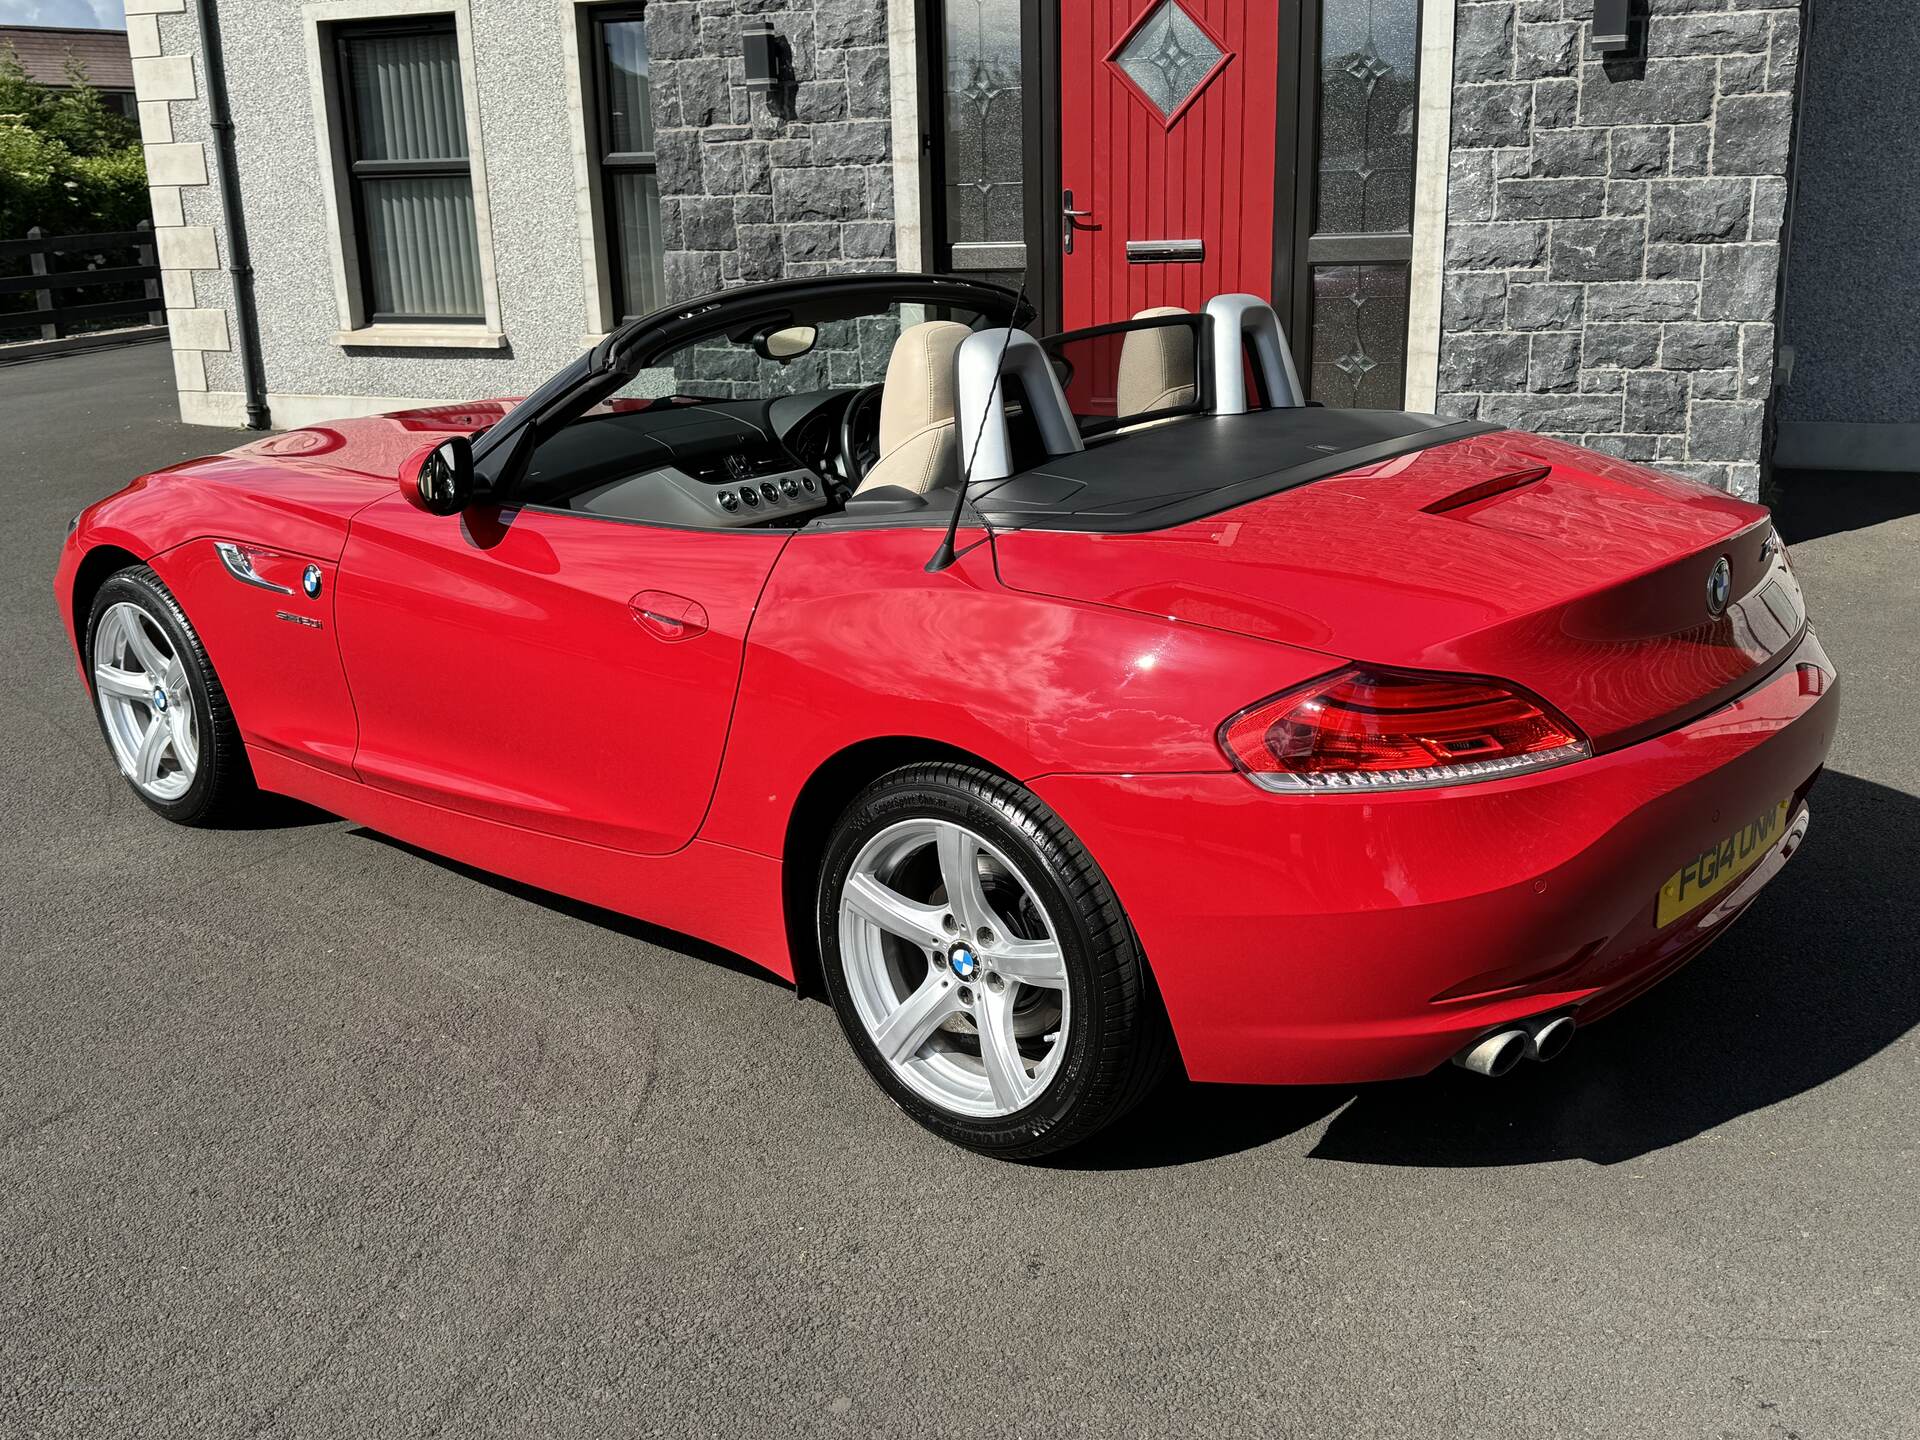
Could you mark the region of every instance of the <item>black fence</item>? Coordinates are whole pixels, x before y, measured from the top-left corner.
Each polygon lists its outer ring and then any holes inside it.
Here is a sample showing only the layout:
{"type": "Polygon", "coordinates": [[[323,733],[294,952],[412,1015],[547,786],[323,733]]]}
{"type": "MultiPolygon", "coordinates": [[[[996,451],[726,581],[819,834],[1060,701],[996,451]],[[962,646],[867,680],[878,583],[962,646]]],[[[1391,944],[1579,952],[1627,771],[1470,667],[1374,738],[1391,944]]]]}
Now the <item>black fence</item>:
{"type": "Polygon", "coordinates": [[[137,325],[157,326],[165,323],[164,304],[151,224],[143,221],[135,231],[80,235],[46,235],[36,226],[24,239],[0,241],[0,341],[47,340],[137,325]]]}

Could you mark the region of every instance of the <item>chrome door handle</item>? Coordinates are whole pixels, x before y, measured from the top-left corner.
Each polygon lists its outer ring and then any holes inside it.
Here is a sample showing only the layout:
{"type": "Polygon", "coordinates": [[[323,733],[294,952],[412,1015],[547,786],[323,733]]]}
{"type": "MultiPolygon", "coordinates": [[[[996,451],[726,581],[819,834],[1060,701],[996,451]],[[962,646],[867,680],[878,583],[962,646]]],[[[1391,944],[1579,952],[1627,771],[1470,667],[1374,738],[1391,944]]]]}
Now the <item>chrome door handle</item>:
{"type": "Polygon", "coordinates": [[[292,588],[265,579],[254,571],[250,555],[235,542],[215,541],[215,548],[224,566],[230,575],[240,582],[282,595],[292,595],[292,588]]]}
{"type": "Polygon", "coordinates": [[[670,643],[693,638],[705,633],[709,624],[707,613],[701,605],[686,597],[664,591],[644,590],[631,597],[629,605],[633,618],[640,626],[658,639],[670,643]]]}
{"type": "Polygon", "coordinates": [[[1077,222],[1081,219],[1092,216],[1093,211],[1089,209],[1075,209],[1073,203],[1073,191],[1065,188],[1062,192],[1062,242],[1063,254],[1072,255],[1074,248],[1074,234],[1078,228],[1098,228],[1089,226],[1081,227],[1077,222]]]}

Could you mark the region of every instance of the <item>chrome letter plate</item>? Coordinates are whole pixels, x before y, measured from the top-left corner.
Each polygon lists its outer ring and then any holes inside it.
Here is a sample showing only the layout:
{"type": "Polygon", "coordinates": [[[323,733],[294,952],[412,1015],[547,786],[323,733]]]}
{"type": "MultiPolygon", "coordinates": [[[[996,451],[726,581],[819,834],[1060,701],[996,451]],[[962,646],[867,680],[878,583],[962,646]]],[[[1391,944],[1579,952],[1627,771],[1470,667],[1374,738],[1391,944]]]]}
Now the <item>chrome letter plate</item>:
{"type": "Polygon", "coordinates": [[[1180,263],[1198,263],[1204,260],[1204,242],[1200,239],[1169,239],[1143,241],[1129,240],[1126,244],[1126,253],[1129,264],[1180,263]]]}

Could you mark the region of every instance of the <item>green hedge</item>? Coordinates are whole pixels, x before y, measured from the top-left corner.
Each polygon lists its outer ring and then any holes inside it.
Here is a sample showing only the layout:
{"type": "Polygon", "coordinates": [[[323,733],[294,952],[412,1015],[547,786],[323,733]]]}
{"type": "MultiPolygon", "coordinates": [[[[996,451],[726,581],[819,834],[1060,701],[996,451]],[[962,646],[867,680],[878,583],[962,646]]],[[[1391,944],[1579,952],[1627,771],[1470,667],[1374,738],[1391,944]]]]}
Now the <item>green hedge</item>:
{"type": "Polygon", "coordinates": [[[150,215],[145,170],[137,129],[129,120],[106,107],[81,68],[68,66],[69,89],[53,92],[27,78],[10,46],[0,50],[0,239],[23,238],[34,225],[49,233],[86,233],[130,230],[150,215]]]}

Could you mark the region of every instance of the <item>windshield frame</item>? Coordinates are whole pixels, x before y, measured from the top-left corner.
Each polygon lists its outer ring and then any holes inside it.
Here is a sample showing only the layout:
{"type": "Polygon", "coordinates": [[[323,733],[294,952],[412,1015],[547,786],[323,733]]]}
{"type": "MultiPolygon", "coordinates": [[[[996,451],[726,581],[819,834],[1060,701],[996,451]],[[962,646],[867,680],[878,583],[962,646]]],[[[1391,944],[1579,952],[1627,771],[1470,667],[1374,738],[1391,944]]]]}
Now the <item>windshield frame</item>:
{"type": "Polygon", "coordinates": [[[510,503],[517,478],[512,472],[543,436],[567,424],[628,383],[641,370],[686,347],[719,336],[743,336],[774,322],[804,323],[808,317],[875,313],[893,304],[922,304],[966,310],[982,316],[988,325],[1031,325],[1037,312],[1015,292],[987,282],[924,274],[880,272],[771,283],[703,296],[624,324],[561,370],[474,440],[476,482],[497,503],[510,503]]]}

